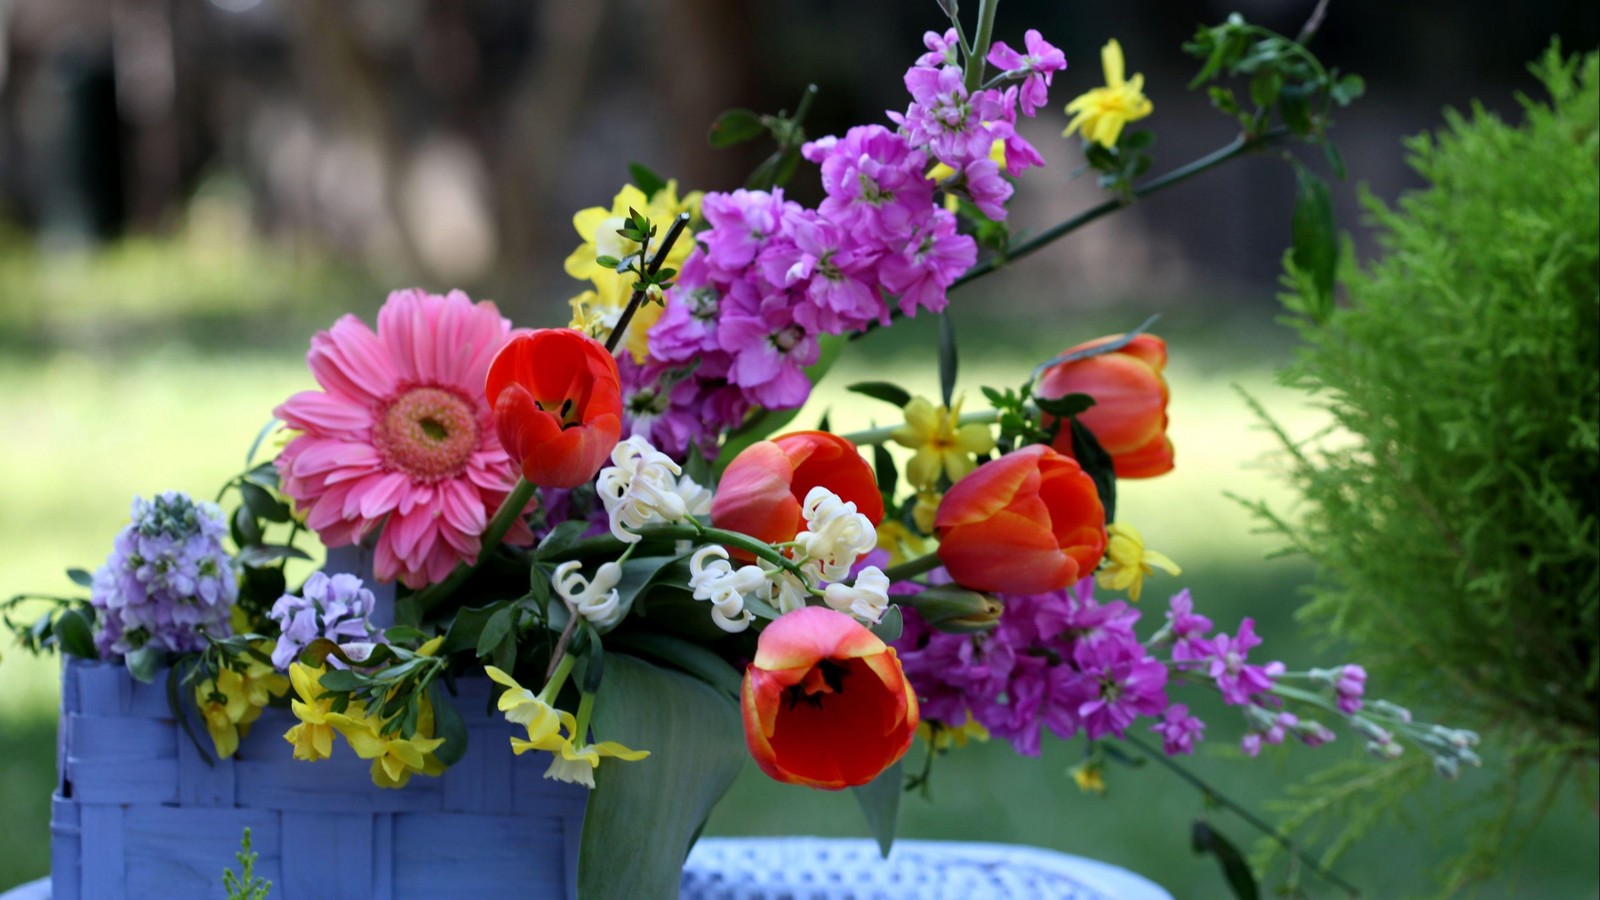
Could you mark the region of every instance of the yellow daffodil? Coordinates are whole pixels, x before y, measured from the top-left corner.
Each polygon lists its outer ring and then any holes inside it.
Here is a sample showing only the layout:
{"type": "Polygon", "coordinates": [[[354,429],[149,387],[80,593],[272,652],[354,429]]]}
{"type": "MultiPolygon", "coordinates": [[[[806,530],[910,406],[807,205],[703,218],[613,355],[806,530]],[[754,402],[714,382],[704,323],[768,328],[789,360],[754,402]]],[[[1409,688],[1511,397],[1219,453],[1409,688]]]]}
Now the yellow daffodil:
{"type": "Polygon", "coordinates": [[[1098,761],[1089,760],[1071,769],[1070,771],[1078,788],[1085,793],[1105,794],[1106,789],[1103,774],[1103,768],[1098,761]]]}
{"type": "Polygon", "coordinates": [[[930,742],[936,750],[960,749],[965,747],[969,741],[986,742],[990,735],[989,730],[976,721],[968,710],[966,723],[959,726],[942,725],[935,730],[926,720],[919,724],[916,733],[926,742],[930,742]]]}
{"type": "Polygon", "coordinates": [[[321,667],[313,668],[295,661],[289,668],[289,678],[299,699],[291,700],[291,709],[300,722],[285,733],[284,738],[294,746],[294,758],[308,761],[315,761],[330,758],[334,729],[327,717],[331,713],[332,699],[318,699],[324,691],[318,682],[327,669],[321,667]]]}
{"type": "Polygon", "coordinates": [[[937,511],[943,497],[943,493],[932,490],[920,490],[916,496],[916,501],[913,511],[913,520],[917,528],[925,534],[932,534],[937,511]]]}
{"type": "Polygon", "coordinates": [[[564,782],[581,784],[591,789],[595,787],[594,772],[603,756],[625,761],[638,761],[649,756],[651,752],[632,750],[615,741],[606,741],[595,744],[583,744],[575,746],[569,741],[561,745],[544,777],[564,782]]]}
{"type": "Polygon", "coordinates": [[[556,709],[547,701],[521,685],[510,675],[494,666],[487,666],[486,671],[491,679],[507,688],[500,696],[497,706],[509,722],[526,726],[528,739],[524,740],[513,737],[511,741],[514,752],[519,755],[530,750],[559,750],[563,743],[571,741],[560,738],[560,731],[564,726],[570,733],[576,725],[571,714],[556,709]]]}
{"type": "Polygon", "coordinates": [[[384,788],[399,788],[407,784],[413,774],[419,772],[433,776],[441,774],[445,768],[432,753],[445,742],[442,738],[428,737],[432,730],[431,707],[424,702],[426,716],[419,715],[418,731],[410,738],[382,734],[379,720],[370,716],[359,718],[339,713],[327,713],[323,718],[344,736],[359,757],[373,761],[371,773],[374,784],[384,788]]]}
{"type": "Polygon", "coordinates": [[[1080,130],[1086,139],[1108,148],[1114,147],[1125,125],[1144,118],[1152,112],[1153,104],[1142,92],[1143,76],[1138,73],[1124,81],[1124,59],[1119,43],[1113,38],[1103,47],[1101,56],[1107,86],[1090,90],[1068,103],[1065,110],[1072,118],[1062,135],[1068,136],[1080,130]]]}
{"type": "MultiPolygon", "coordinates": [[[[631,209],[648,217],[658,230],[650,252],[654,253],[676,216],[685,211],[698,220],[703,193],[696,190],[679,199],[676,181],[670,181],[650,199],[634,185],[626,185],[614,198],[611,208],[591,207],[575,214],[573,224],[583,242],[565,261],[565,269],[570,276],[591,283],[594,287],[569,301],[576,311],[572,327],[597,337],[591,329],[599,323],[614,322],[627,303],[633,289],[634,275],[620,275],[610,268],[598,265],[598,257],[610,256],[620,260],[639,251],[639,244],[616,234],[624,225],[631,209]]],[[[660,317],[663,307],[659,304],[646,304],[638,310],[628,329],[626,344],[636,361],[643,362],[647,355],[647,331],[660,317]]],[[[687,235],[681,235],[664,260],[664,267],[679,269],[693,248],[695,242],[687,235]]]]}
{"type": "Polygon", "coordinates": [[[890,554],[890,565],[896,565],[923,556],[928,552],[926,540],[899,520],[886,518],[877,528],[877,546],[890,554]]]}
{"type": "Polygon", "coordinates": [[[916,451],[906,470],[907,479],[920,490],[930,490],[938,484],[941,474],[946,474],[953,484],[977,468],[973,455],[988,453],[996,446],[988,426],[980,424],[959,425],[961,400],[957,399],[952,408],[937,406],[925,398],[917,396],[904,406],[905,425],[895,429],[891,436],[896,443],[916,451]]]}
{"type": "Polygon", "coordinates": [[[1130,600],[1137,602],[1141,596],[1143,579],[1159,568],[1174,576],[1182,573],[1180,567],[1163,553],[1146,549],[1139,531],[1131,525],[1115,523],[1107,527],[1108,540],[1105,557],[1106,563],[1096,576],[1096,582],[1100,587],[1115,590],[1127,590],[1130,600]]]}

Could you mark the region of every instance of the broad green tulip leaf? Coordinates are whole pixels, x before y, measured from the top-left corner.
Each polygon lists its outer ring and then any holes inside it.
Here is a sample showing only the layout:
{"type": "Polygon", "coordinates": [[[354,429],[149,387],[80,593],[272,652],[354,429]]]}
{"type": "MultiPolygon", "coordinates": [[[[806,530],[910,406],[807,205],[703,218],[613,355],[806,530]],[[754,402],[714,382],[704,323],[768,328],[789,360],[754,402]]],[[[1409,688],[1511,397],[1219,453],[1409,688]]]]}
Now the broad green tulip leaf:
{"type": "Polygon", "coordinates": [[[588,801],[579,856],[579,896],[586,900],[619,897],[677,897],[682,868],[698,828],[735,779],[747,755],[738,708],[728,697],[696,678],[618,653],[609,656],[604,686],[594,707],[594,740],[619,742],[632,749],[651,751],[651,756],[633,763],[605,758],[595,772],[596,786],[588,801]]]}
{"type": "Polygon", "coordinates": [[[629,651],[670,664],[705,681],[732,698],[739,698],[742,682],[742,676],[720,656],[700,644],[670,635],[648,631],[614,632],[606,638],[613,648],[629,651]]]}
{"type": "Polygon", "coordinates": [[[903,792],[903,761],[897,761],[872,781],[864,785],[852,788],[852,792],[860,806],[883,857],[888,858],[896,833],[901,796],[903,792]]]}

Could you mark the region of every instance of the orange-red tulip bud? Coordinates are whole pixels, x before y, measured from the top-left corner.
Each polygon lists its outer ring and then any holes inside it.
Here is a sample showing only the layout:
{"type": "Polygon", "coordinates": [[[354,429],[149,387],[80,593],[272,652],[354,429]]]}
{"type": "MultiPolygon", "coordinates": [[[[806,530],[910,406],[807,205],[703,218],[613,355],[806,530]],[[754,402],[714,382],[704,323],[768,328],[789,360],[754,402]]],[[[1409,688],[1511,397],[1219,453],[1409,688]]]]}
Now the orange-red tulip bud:
{"type": "Polygon", "coordinates": [[[501,444],[529,482],[544,487],[571,488],[592,480],[620,439],[622,409],[619,373],[614,358],[598,341],[572,329],[543,329],[516,335],[500,350],[489,367],[485,389],[501,444]]]}
{"type": "MultiPolygon", "coordinates": [[[[1112,457],[1118,478],[1147,478],[1167,473],[1173,468],[1173,446],[1167,435],[1168,389],[1162,374],[1167,358],[1165,342],[1155,335],[1141,334],[1116,351],[1060,364],[1045,370],[1034,391],[1038,397],[1051,399],[1078,392],[1092,397],[1096,405],[1077,417],[1112,457]]],[[[1071,430],[1063,427],[1054,444],[1056,450],[1073,456],[1071,430]]],[[[1070,349],[1067,354],[1115,339],[1108,336],[1070,349]]]]}
{"type": "Polygon", "coordinates": [[[976,590],[1018,593],[1040,593],[1064,588],[1093,571],[1103,556],[1107,541],[1103,508],[1093,481],[1074,460],[1043,445],[1031,445],[982,465],[948,491],[940,504],[934,523],[940,542],[938,554],[953,580],[976,590]]]}
{"type": "Polygon", "coordinates": [[[806,527],[801,505],[810,489],[821,485],[851,503],[875,525],[882,521],[884,509],[874,473],[852,443],[829,432],[811,431],[787,434],[771,440],[758,442],[741,451],[728,465],[716,489],[711,510],[712,523],[716,527],[748,534],[772,544],[790,541],[806,527]]]}
{"type": "Polygon", "coordinates": [[[761,770],[778,781],[834,790],[868,783],[907,753],[919,720],[919,706],[895,651],[848,615],[821,607],[805,607],[778,617],[761,633],[754,661],[744,673],[742,707],[747,746],[761,770]]]}

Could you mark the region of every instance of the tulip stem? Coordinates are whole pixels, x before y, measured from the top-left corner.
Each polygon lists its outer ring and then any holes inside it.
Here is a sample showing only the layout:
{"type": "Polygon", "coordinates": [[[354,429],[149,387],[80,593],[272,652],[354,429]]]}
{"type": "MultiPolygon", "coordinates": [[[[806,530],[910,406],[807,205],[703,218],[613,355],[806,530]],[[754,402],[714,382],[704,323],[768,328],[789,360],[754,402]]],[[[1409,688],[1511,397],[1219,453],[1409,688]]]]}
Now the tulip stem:
{"type": "MultiPolygon", "coordinates": [[[[647,275],[652,277],[659,271],[672,247],[689,223],[690,217],[688,213],[680,213],[662,240],[661,245],[648,261],[645,268],[647,275]]],[[[614,353],[626,332],[637,310],[644,300],[646,293],[643,288],[636,288],[632,293],[626,306],[607,339],[605,347],[608,352],[614,353]]]]}
{"type": "Polygon", "coordinates": [[[928,572],[943,564],[937,553],[932,553],[902,563],[891,567],[883,572],[891,584],[896,582],[905,581],[928,572]]]}
{"type": "Polygon", "coordinates": [[[516,484],[500,505],[483,534],[476,562],[471,564],[461,563],[443,580],[425,588],[413,596],[421,609],[425,612],[438,605],[449,596],[490,558],[533,497],[535,486],[524,478],[519,478],[516,484]]]}

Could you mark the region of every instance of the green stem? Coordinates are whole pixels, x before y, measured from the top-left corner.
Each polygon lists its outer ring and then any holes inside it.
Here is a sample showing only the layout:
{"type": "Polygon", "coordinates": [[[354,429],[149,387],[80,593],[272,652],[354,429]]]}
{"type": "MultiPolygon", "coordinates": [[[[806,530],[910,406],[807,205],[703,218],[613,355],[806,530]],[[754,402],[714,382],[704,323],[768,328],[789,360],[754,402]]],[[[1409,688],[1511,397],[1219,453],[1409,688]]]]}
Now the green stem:
{"type": "Polygon", "coordinates": [[[595,693],[583,692],[580,697],[580,702],[575,718],[575,725],[572,738],[574,743],[580,746],[588,744],[588,729],[595,700],[595,693]]]}
{"type": "Polygon", "coordinates": [[[1248,823],[1272,839],[1287,851],[1295,855],[1320,877],[1344,890],[1352,897],[1359,897],[1360,890],[1320,864],[1310,853],[1286,835],[1279,831],[1175,761],[1130,733],[1124,736],[1123,740],[1172,772],[1200,792],[1203,796],[1238,815],[1248,823]]]}
{"type": "Polygon", "coordinates": [[[447,598],[491,557],[527,505],[536,487],[525,479],[519,478],[518,482],[499,507],[483,535],[477,561],[472,564],[461,563],[442,581],[428,587],[413,596],[420,609],[427,611],[437,606],[447,598]]]}
{"type": "Polygon", "coordinates": [[[975,40],[966,61],[964,76],[964,86],[969,93],[978,90],[982,84],[985,71],[985,60],[991,44],[994,21],[999,0],[980,0],[980,5],[975,40]]]}
{"type": "MultiPolygon", "coordinates": [[[[892,440],[893,433],[902,426],[890,425],[844,434],[843,438],[859,446],[882,444],[892,440]]],[[[957,420],[957,427],[972,424],[993,424],[999,420],[999,412],[991,409],[961,414],[957,420]]]]}
{"type": "MultiPolygon", "coordinates": [[[[1119,198],[1112,198],[1056,225],[1013,247],[1002,257],[991,257],[973,266],[949,287],[953,289],[990,273],[1006,263],[1029,255],[1074,231],[1126,205],[1129,201],[1119,198]]],[[[1290,132],[1283,127],[1254,136],[1241,135],[1224,147],[1144,184],[1132,190],[1131,199],[1138,200],[1179,183],[1240,156],[1288,136],[1290,132]]]]}
{"type": "MultiPolygon", "coordinates": [[[[657,251],[646,263],[646,273],[653,277],[660,269],[672,247],[689,222],[690,217],[688,213],[682,213],[677,216],[657,251]]],[[[611,332],[605,345],[608,352],[614,353],[637,310],[644,300],[645,294],[644,289],[635,289],[630,296],[629,302],[611,332]]],[[[645,237],[645,244],[641,246],[641,251],[647,250],[648,236],[645,237]]]]}
{"type": "Polygon", "coordinates": [[[539,700],[549,704],[553,704],[575,664],[575,658],[564,653],[554,664],[546,676],[546,683],[537,696],[539,700]]]}
{"type": "Polygon", "coordinates": [[[933,553],[891,567],[883,572],[892,584],[907,580],[928,572],[940,566],[942,562],[937,554],[933,553]]]}
{"type": "MultiPolygon", "coordinates": [[[[684,524],[654,525],[632,530],[646,541],[658,540],[663,541],[689,540],[723,545],[740,549],[790,572],[810,586],[811,581],[794,560],[788,558],[768,544],[750,535],[701,525],[697,520],[684,524]]],[[[631,546],[607,534],[579,541],[562,551],[543,560],[550,562],[599,557],[612,557],[631,546]]]]}

